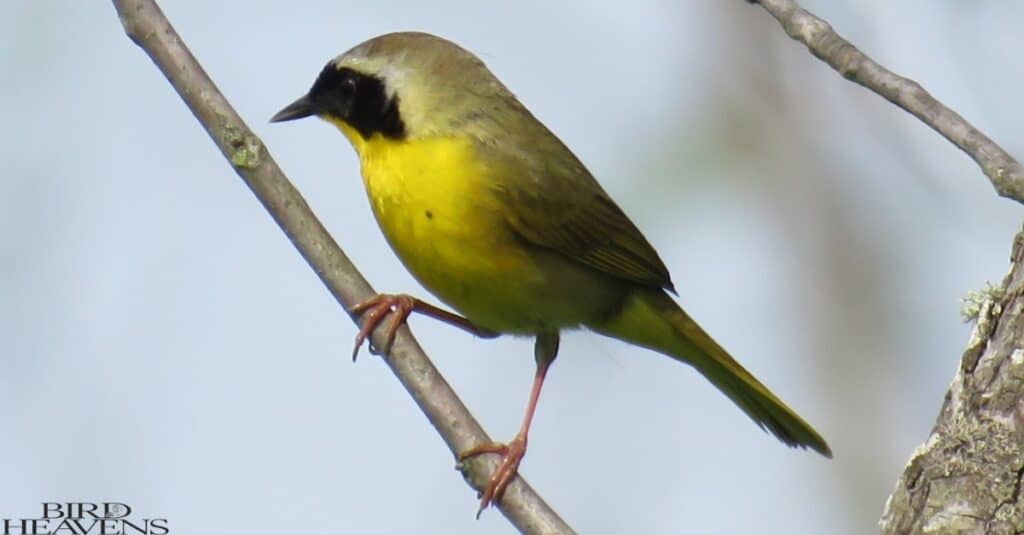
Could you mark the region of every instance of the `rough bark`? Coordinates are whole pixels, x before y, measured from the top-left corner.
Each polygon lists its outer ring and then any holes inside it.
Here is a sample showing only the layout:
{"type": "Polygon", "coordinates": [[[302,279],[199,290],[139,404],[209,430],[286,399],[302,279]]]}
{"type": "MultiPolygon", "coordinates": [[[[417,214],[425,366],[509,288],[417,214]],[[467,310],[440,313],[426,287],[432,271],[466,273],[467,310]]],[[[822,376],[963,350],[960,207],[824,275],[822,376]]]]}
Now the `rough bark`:
{"type": "MultiPolygon", "coordinates": [[[[1011,270],[1000,287],[975,295],[976,325],[929,439],[914,452],[886,505],[880,524],[886,534],[930,533],[953,534],[1024,534],[1024,514],[1020,502],[1024,463],[1024,314],[1024,231],[1014,241],[1011,270]]],[[[974,159],[1000,195],[1024,203],[1024,167],[986,135],[928,93],[919,83],[891,72],[838,34],[830,24],[799,6],[794,0],[747,0],[762,7],[778,20],[787,34],[848,80],[858,83],[918,118],[974,159]]]]}
{"type": "Polygon", "coordinates": [[[930,436],[914,453],[887,504],[880,524],[885,534],[973,534],[1024,535],[1024,505],[1021,500],[1022,479],[1024,475],[1024,315],[1024,235],[1023,231],[1016,236],[1011,257],[1012,266],[1002,285],[976,295],[976,324],[930,436]]]}

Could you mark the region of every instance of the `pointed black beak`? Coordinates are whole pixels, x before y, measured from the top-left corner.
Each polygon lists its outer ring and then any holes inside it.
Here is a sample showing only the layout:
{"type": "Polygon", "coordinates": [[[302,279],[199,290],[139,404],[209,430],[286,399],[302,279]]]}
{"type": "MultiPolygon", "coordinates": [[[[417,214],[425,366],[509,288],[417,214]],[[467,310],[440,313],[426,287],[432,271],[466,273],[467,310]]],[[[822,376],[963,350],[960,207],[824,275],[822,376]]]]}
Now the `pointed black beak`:
{"type": "Polygon", "coordinates": [[[317,113],[316,108],[308,94],[301,97],[280,111],[269,120],[272,123],[294,120],[311,116],[317,113]]]}

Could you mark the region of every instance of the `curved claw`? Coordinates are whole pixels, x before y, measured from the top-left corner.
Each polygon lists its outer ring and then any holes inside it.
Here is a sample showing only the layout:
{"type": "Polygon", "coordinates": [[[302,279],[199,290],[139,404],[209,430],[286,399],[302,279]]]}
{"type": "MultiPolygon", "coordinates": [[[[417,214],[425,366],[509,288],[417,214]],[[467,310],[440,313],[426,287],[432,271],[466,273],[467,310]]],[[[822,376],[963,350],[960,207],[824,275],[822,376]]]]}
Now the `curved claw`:
{"type": "Polygon", "coordinates": [[[477,519],[484,509],[500,500],[508,486],[518,474],[518,468],[526,452],[527,441],[525,436],[520,434],[515,437],[509,444],[491,443],[478,445],[459,455],[459,462],[486,453],[494,453],[502,456],[501,462],[493,474],[481,497],[480,505],[476,514],[477,519]]]}
{"type": "Polygon", "coordinates": [[[361,314],[365,312],[365,318],[356,337],[352,356],[353,362],[356,361],[360,348],[387,317],[392,316],[392,320],[385,333],[385,341],[382,350],[385,353],[389,351],[396,335],[398,328],[404,324],[416,305],[415,299],[407,295],[380,294],[374,297],[355,305],[348,310],[352,314],[361,314]]]}

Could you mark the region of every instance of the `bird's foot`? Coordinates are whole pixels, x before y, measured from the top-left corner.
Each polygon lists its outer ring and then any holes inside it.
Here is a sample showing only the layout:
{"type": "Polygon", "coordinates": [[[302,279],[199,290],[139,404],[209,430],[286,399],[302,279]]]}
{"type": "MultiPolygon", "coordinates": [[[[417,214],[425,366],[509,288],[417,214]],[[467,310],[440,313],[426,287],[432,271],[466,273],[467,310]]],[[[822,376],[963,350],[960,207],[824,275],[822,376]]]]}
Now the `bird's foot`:
{"type": "MultiPolygon", "coordinates": [[[[381,323],[388,317],[392,318],[384,337],[384,345],[380,350],[385,353],[389,351],[399,327],[406,322],[408,317],[416,307],[417,301],[414,297],[403,294],[379,294],[374,297],[357,304],[349,309],[350,314],[365,314],[365,318],[355,340],[355,345],[351,356],[354,362],[361,347],[381,323]]],[[[376,351],[371,342],[371,352],[376,351]]]]}
{"type": "Polygon", "coordinates": [[[507,487],[517,477],[519,464],[525,455],[527,446],[526,434],[520,433],[509,444],[493,443],[478,445],[459,455],[460,462],[482,454],[489,453],[501,455],[500,464],[491,477],[481,496],[481,502],[476,516],[479,517],[483,510],[492,504],[500,501],[507,487]]]}

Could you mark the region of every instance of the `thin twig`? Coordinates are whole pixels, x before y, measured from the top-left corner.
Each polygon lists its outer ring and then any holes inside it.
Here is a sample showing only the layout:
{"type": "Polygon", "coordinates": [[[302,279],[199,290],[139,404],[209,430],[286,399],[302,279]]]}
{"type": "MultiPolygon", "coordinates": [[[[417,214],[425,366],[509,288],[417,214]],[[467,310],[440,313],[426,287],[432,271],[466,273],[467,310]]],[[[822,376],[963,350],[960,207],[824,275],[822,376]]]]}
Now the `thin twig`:
{"type": "MultiPolygon", "coordinates": [[[[244,123],[197,62],[153,0],[113,0],[114,5],[127,35],[146,52],[167,78],[225,156],[342,306],[347,308],[373,295],[372,289],[314,215],[305,201],[276,164],[261,142],[244,123]]],[[[454,454],[491,440],[436,369],[407,329],[403,326],[395,340],[389,355],[383,358],[414,399],[454,454]]],[[[520,478],[509,486],[498,508],[522,533],[551,535],[573,533],[572,529],[520,478]]],[[[487,455],[466,463],[461,468],[469,483],[478,491],[484,487],[497,465],[495,457],[487,455]]],[[[384,340],[376,332],[373,339],[379,348],[384,340]]],[[[475,503],[467,500],[467,515],[475,503]]]]}
{"type": "MultiPolygon", "coordinates": [[[[977,325],[944,400],[931,435],[912,455],[886,505],[879,527],[887,534],[930,533],[1020,533],[1024,511],[1020,498],[1024,469],[1024,450],[1021,439],[1021,369],[1019,355],[1024,329],[1021,298],[1024,285],[1024,232],[1016,236],[1011,259],[1014,265],[997,292],[986,292],[974,315],[977,325]]],[[[885,69],[838,35],[827,23],[801,8],[793,0],[747,0],[761,5],[780,22],[789,36],[805,44],[812,53],[847,78],[886,98],[933,128],[975,160],[1001,196],[1024,202],[1024,173],[1019,163],[998,145],[928,93],[919,84],[885,69]]]]}
{"type": "Polygon", "coordinates": [[[1024,169],[1016,159],[958,114],[937,100],[917,82],[894,73],[873,60],[835,32],[828,23],[802,8],[794,0],[749,0],[760,5],[779,21],[789,36],[807,46],[811,53],[828,64],[844,77],[869,89],[910,113],[938,132],[974,159],[989,179],[999,195],[1024,203],[1024,169]]]}

